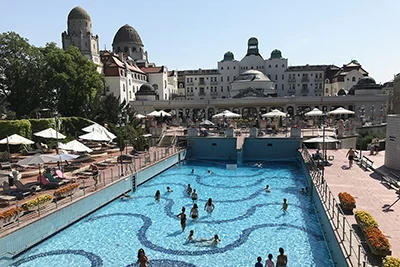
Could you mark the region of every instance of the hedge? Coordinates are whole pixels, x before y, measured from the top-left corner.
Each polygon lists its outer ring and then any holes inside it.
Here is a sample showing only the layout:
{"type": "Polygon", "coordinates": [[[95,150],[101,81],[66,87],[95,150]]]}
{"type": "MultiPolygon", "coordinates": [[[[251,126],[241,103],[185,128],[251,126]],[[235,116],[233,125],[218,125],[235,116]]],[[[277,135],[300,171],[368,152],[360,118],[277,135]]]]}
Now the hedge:
{"type": "Polygon", "coordinates": [[[28,120],[22,119],[24,120],[1,120],[0,123],[0,139],[6,138],[6,137],[14,134],[18,134],[29,139],[31,139],[32,132],[31,125],[30,121],[28,120]]]}

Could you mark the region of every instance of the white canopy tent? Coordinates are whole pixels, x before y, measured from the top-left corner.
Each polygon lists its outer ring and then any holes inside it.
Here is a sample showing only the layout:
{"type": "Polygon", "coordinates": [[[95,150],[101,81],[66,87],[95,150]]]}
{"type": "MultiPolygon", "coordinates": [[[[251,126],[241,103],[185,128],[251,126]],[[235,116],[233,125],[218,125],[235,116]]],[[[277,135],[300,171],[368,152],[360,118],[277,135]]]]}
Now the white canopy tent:
{"type": "Polygon", "coordinates": [[[66,150],[77,152],[86,152],[91,153],[93,150],[86,146],[80,142],[76,140],[73,140],[65,144],[59,143],[59,148],[66,150]]]}
{"type": "Polygon", "coordinates": [[[350,115],[355,114],[355,112],[350,110],[348,110],[342,107],[340,107],[336,109],[327,113],[330,115],[350,115]]]}
{"type": "Polygon", "coordinates": [[[262,115],[262,117],[271,117],[269,118],[274,117],[287,117],[287,113],[285,113],[277,109],[275,109],[271,111],[262,115]]]}
{"type": "Polygon", "coordinates": [[[224,118],[222,117],[229,118],[238,118],[243,117],[240,114],[234,113],[228,110],[226,110],[213,116],[211,117],[214,118],[224,118]]]}
{"type": "Polygon", "coordinates": [[[52,128],[50,128],[34,133],[34,135],[39,137],[51,139],[65,139],[66,137],[66,136],[58,132],[52,128]]]}

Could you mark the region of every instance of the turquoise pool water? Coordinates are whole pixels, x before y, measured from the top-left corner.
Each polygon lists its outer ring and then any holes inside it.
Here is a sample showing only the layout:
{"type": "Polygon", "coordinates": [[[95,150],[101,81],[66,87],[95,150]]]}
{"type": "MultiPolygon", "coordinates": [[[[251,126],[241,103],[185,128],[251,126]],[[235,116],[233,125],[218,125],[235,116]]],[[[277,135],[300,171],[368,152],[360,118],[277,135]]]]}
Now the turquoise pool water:
{"type": "Polygon", "coordinates": [[[296,162],[284,162],[264,163],[262,169],[252,165],[240,167],[236,170],[227,170],[223,164],[188,162],[187,164],[169,169],[138,188],[131,199],[118,199],[101,209],[31,249],[16,259],[13,266],[137,266],[137,250],[143,247],[151,262],[151,266],[196,266],[200,267],[223,266],[254,266],[257,256],[261,256],[264,262],[270,252],[276,260],[279,247],[283,247],[288,257],[288,267],[334,266],[325,241],[310,197],[300,193],[300,189],[306,186],[304,176],[296,162]],[[198,192],[199,218],[195,221],[189,218],[189,213],[194,202],[184,193],[188,183],[198,192]],[[210,238],[216,233],[222,241],[216,247],[186,242],[190,230],[194,230],[194,238],[210,238]],[[176,216],[181,210],[182,206],[186,206],[186,213],[188,218],[185,233],[181,231],[180,220],[176,216]],[[209,196],[214,200],[215,211],[210,215],[205,212],[203,208],[209,196]],[[287,199],[289,206],[286,214],[281,210],[283,198],[287,199]],[[161,199],[159,203],[155,202],[154,197],[156,190],[161,190],[161,199]],[[272,191],[267,194],[263,190],[267,183],[272,191]],[[167,193],[166,186],[172,187],[173,192],[167,193]],[[214,174],[207,174],[210,169],[214,174]],[[190,173],[193,168],[195,173],[190,173]]]}

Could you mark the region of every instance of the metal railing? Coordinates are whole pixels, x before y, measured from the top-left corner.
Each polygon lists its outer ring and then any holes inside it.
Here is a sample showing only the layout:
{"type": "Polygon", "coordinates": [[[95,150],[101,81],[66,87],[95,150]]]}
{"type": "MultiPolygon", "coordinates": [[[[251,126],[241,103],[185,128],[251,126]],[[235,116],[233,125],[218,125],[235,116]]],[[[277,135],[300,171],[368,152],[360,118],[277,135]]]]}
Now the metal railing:
{"type": "MultiPolygon", "coordinates": [[[[125,162],[121,164],[118,162],[100,171],[96,183],[92,175],[86,176],[75,176],[73,183],[78,183],[78,188],[71,194],[62,198],[53,197],[52,201],[38,205],[17,214],[8,220],[0,219],[0,238],[3,233],[11,231],[15,228],[28,224],[37,219],[53,211],[64,207],[75,201],[93,193],[117,181],[134,174],[142,169],[150,166],[168,157],[184,150],[174,146],[171,146],[166,148],[155,148],[145,153],[138,155],[132,159],[132,162],[125,162]]],[[[9,206],[4,210],[8,210],[12,208],[21,208],[24,203],[35,199],[39,202],[40,197],[47,194],[52,195],[53,192],[40,191],[42,192],[36,192],[37,198],[26,200],[16,200],[15,204],[9,206]]]]}
{"type": "Polygon", "coordinates": [[[313,159],[308,150],[303,144],[301,154],[310,174],[312,183],[314,185],[333,229],[336,234],[340,246],[347,259],[351,264],[351,266],[363,267],[370,266],[367,258],[367,254],[362,245],[361,242],[355,233],[351,225],[346,218],[338,200],[335,197],[324,178],[321,170],[318,164],[313,159]]]}

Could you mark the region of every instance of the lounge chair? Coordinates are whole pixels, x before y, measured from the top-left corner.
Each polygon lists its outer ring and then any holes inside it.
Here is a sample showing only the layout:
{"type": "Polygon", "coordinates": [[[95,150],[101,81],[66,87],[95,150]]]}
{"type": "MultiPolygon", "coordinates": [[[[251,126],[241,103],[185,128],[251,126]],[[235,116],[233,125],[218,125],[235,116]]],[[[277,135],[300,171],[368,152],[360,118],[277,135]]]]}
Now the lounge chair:
{"type": "Polygon", "coordinates": [[[61,170],[55,170],[55,172],[58,178],[67,183],[70,182],[72,182],[76,179],[71,179],[66,176],[61,170]]]}
{"type": "Polygon", "coordinates": [[[9,196],[14,196],[18,198],[16,199],[22,199],[27,196],[30,195],[30,192],[24,192],[17,190],[12,190],[9,185],[5,180],[2,185],[4,193],[9,196]]]}
{"type": "Polygon", "coordinates": [[[56,178],[51,174],[49,173],[45,173],[45,177],[47,178],[49,182],[54,183],[64,183],[63,179],[57,178],[56,178]]]}
{"type": "Polygon", "coordinates": [[[45,176],[41,175],[37,177],[37,179],[42,187],[49,189],[54,189],[59,187],[65,183],[63,182],[50,182],[45,176]]]}
{"type": "MultiPolygon", "coordinates": [[[[17,190],[24,192],[34,192],[38,191],[39,182],[34,182],[26,184],[24,184],[20,181],[19,180],[15,180],[14,183],[17,188],[17,190]]],[[[40,190],[40,187],[39,188],[40,190]]]]}
{"type": "Polygon", "coordinates": [[[0,162],[0,168],[3,169],[11,169],[12,167],[10,162],[0,162]]]}

